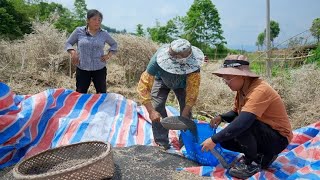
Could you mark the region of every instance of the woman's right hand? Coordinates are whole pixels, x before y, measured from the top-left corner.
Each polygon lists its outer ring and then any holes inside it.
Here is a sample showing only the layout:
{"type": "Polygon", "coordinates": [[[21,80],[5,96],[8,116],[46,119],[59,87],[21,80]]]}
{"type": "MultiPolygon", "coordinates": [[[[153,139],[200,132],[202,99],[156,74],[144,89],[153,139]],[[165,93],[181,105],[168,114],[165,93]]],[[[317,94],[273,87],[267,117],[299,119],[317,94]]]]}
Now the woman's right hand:
{"type": "Polygon", "coordinates": [[[220,115],[217,116],[212,119],[211,119],[210,123],[211,127],[215,128],[218,127],[222,120],[220,115]]]}
{"type": "Polygon", "coordinates": [[[149,112],[149,117],[151,121],[156,122],[160,122],[161,117],[160,113],[154,110],[150,113],[149,112]]]}
{"type": "Polygon", "coordinates": [[[70,51],[72,63],[74,65],[79,65],[79,63],[80,63],[78,54],[75,50],[71,50],[73,51],[70,51]]]}

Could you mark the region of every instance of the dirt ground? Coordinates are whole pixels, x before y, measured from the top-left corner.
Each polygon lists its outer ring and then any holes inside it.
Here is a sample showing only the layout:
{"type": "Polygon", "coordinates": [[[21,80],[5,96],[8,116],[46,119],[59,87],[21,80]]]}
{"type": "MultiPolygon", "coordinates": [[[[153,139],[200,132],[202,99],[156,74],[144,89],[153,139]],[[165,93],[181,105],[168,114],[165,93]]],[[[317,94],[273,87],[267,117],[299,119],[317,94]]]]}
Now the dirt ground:
{"type": "MultiPolygon", "coordinates": [[[[181,180],[190,179],[194,180],[211,179],[208,177],[201,177],[197,175],[182,171],[177,171],[176,168],[199,166],[198,164],[175,154],[171,154],[165,151],[158,147],[150,146],[135,145],[130,147],[122,148],[113,148],[113,152],[115,167],[115,171],[114,176],[111,180],[147,180],[151,179],[172,180],[181,180]]],[[[11,171],[13,167],[10,167],[0,171],[0,180],[11,180],[15,179],[11,171]]]]}

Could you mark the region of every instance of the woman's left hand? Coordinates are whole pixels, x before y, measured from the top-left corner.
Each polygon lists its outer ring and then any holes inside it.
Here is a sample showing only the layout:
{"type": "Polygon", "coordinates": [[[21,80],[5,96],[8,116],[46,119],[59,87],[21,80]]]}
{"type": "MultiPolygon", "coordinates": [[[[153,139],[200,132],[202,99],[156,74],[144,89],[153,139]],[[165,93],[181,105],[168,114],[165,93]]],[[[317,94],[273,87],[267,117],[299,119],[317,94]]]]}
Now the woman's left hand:
{"type": "Polygon", "coordinates": [[[205,151],[211,151],[216,145],[212,140],[210,137],[208,138],[202,143],[201,142],[202,148],[202,152],[205,151]]]}
{"type": "Polygon", "coordinates": [[[101,57],[101,61],[105,62],[109,60],[111,58],[112,54],[110,51],[108,54],[104,55],[101,57]]]}

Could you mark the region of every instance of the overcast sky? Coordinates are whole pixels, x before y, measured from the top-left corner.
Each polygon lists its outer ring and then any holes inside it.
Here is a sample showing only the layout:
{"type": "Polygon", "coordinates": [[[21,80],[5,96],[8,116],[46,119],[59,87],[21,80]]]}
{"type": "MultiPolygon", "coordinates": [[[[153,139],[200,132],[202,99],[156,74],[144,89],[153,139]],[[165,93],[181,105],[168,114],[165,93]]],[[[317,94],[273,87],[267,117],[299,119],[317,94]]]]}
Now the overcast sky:
{"type": "MultiPolygon", "coordinates": [[[[104,16],[103,23],[105,25],[120,30],[125,29],[129,32],[135,32],[136,24],[142,24],[144,28],[155,26],[156,19],[163,25],[169,20],[177,16],[185,16],[194,0],[116,0],[112,1],[108,0],[86,0],[87,9],[96,9],[102,12],[104,16]]],[[[266,22],[266,0],[212,0],[218,11],[221,19],[220,22],[222,24],[223,34],[230,48],[242,48],[253,50],[258,34],[264,30],[266,22]]],[[[320,0],[270,0],[271,8],[270,13],[271,19],[279,22],[281,31],[279,37],[274,41],[281,42],[299,33],[309,29],[314,19],[320,17],[320,0]]],[[[73,8],[73,0],[48,0],[59,3],[72,10],[73,8]]]]}

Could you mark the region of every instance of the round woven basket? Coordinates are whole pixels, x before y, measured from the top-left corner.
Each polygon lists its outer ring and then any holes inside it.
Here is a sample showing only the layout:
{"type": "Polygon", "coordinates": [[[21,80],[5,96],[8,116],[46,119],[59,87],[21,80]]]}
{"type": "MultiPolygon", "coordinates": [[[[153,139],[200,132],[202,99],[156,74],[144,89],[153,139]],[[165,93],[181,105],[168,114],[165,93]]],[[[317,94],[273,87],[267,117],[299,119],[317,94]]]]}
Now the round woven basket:
{"type": "Polygon", "coordinates": [[[26,159],[16,165],[13,170],[13,174],[16,179],[27,179],[25,180],[34,179],[43,179],[47,180],[51,179],[60,180],[73,179],[80,180],[97,179],[112,178],[114,171],[114,165],[112,153],[111,148],[111,144],[97,141],[91,141],[89,142],[84,142],[60,147],[48,150],[26,159]]]}

